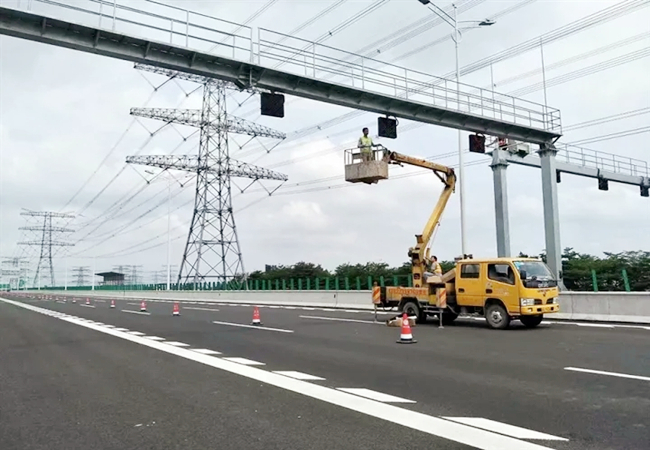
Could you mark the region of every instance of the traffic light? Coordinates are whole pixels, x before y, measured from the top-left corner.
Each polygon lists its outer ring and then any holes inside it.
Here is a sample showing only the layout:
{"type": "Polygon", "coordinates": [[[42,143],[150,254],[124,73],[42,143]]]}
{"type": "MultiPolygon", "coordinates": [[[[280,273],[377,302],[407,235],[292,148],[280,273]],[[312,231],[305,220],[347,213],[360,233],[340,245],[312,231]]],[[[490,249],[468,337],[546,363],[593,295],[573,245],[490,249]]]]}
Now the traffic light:
{"type": "Polygon", "coordinates": [[[394,139],[397,137],[397,129],[396,131],[397,124],[397,120],[386,117],[378,117],[378,137],[384,137],[394,139]]]}
{"type": "Polygon", "coordinates": [[[598,181],[598,188],[599,190],[608,191],[608,180],[601,178],[599,178],[598,181]]]}
{"type": "Polygon", "coordinates": [[[477,153],[485,153],[485,136],[476,134],[469,134],[469,151],[477,153]]]}
{"type": "Polygon", "coordinates": [[[261,92],[261,115],[284,118],[284,95],[280,94],[261,92]]]}

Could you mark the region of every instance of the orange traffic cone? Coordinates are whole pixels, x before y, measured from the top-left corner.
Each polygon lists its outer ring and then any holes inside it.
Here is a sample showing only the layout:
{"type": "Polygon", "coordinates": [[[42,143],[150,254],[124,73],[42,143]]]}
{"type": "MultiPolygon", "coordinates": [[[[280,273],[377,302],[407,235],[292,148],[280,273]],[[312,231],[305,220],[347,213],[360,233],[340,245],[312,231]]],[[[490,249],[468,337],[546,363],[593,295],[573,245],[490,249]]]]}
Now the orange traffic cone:
{"type": "Polygon", "coordinates": [[[253,316],[252,325],[262,325],[259,309],[257,306],[254,306],[253,316]]]}
{"type": "Polygon", "coordinates": [[[140,311],[142,312],[146,312],[146,302],[144,300],[141,302],[140,311]]]}
{"type": "Polygon", "coordinates": [[[173,310],[172,315],[175,316],[180,316],[180,312],[179,303],[177,302],[175,302],[173,306],[173,310]]]}
{"type": "Polygon", "coordinates": [[[114,299],[111,299],[110,309],[111,308],[115,308],[115,303],[114,299]]]}
{"type": "Polygon", "coordinates": [[[76,304],[76,297],[73,297],[72,299],[72,303],[75,304],[76,304]]]}
{"type": "Polygon", "coordinates": [[[400,338],[397,343],[405,344],[416,343],[417,341],[413,338],[409,321],[408,317],[406,313],[404,313],[402,319],[402,324],[401,329],[400,338]]]}
{"type": "Polygon", "coordinates": [[[89,298],[86,298],[86,305],[90,305],[89,298]]]}

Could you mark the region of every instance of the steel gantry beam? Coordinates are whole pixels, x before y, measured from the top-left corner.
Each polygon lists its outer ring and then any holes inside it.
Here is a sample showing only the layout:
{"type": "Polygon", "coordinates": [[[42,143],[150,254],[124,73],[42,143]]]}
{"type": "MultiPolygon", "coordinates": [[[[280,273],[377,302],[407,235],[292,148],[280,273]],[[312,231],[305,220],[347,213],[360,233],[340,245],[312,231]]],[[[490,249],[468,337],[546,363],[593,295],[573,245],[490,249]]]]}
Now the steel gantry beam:
{"type": "MultiPolygon", "coordinates": [[[[446,80],[432,79],[430,75],[413,71],[264,29],[259,29],[256,41],[250,28],[248,41],[241,45],[232,45],[232,54],[242,53],[245,57],[230,57],[190,47],[191,40],[207,40],[190,34],[198,25],[186,24],[186,31],[179,33],[175,18],[171,18],[170,42],[180,33],[185,39],[185,45],[168,43],[112,31],[100,25],[110,17],[111,12],[81,7],[82,2],[71,4],[49,1],[50,13],[54,7],[58,15],[68,17],[80,11],[98,17],[98,25],[90,26],[10,8],[0,7],[0,34],[95,54],[221,80],[235,84],[241,89],[258,88],[365,111],[472,132],[504,137],[542,145],[556,140],[562,135],[559,110],[528,101],[446,80]],[[359,63],[344,62],[352,56],[358,59],[359,63]],[[390,66],[384,72],[376,66],[390,66]],[[290,39],[288,44],[279,44],[283,39],[290,39]],[[274,67],[287,66],[286,71],[274,67]]],[[[114,2],[113,31],[117,23],[140,27],[144,36],[152,28],[144,18],[135,18],[136,14],[148,14],[132,7],[128,8],[130,16],[124,16],[127,7],[114,2]]],[[[233,42],[247,38],[231,34],[214,41],[215,48],[231,37],[233,42]]]]}

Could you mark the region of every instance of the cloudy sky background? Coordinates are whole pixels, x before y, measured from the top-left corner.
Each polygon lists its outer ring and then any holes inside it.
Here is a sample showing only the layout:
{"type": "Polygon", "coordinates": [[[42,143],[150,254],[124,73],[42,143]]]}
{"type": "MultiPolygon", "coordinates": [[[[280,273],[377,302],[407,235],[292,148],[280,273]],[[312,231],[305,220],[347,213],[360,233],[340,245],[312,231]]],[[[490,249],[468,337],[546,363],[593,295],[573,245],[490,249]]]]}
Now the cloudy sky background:
{"type": "MultiPolygon", "coordinates": [[[[163,122],[129,116],[130,107],[200,108],[200,86],[133,69],[132,63],[2,36],[0,47],[0,259],[23,255],[37,262],[39,248],[18,246],[18,241],[41,239],[34,232],[18,230],[23,226],[39,226],[39,221],[21,216],[21,209],[77,213],[76,219],[55,221],[77,231],[58,237],[76,245],[58,252],[54,262],[58,285],[63,284],[67,265],[68,283],[75,284],[73,267],[86,266],[99,273],[120,265],[137,265],[145,281],[153,281],[153,272],[162,270],[167,258],[167,178],[146,173],[147,168],[124,164],[127,154],[197,154],[198,130],[174,124],[150,136],[163,122]]],[[[263,269],[265,264],[291,264],[304,259],[333,270],[338,264],[377,261],[399,266],[425,223],[441,190],[441,183],[430,174],[407,167],[391,167],[391,175],[414,174],[370,186],[344,183],[343,150],[354,146],[364,125],[376,135],[376,114],[364,113],[316,132],[303,132],[352,110],[287,96],[284,119],[260,117],[258,98],[233,92],[229,99],[229,112],[287,133],[288,139],[267,155],[256,140],[239,149],[247,139],[238,135],[230,145],[231,156],[287,174],[290,180],[271,197],[257,184],[241,195],[233,185],[237,229],[247,271],[263,269]]],[[[561,110],[565,143],[585,141],[583,147],[649,162],[650,105],[650,2],[620,2],[645,6],[544,45],[548,104],[561,110]],[[626,118],[572,129],[571,125],[637,110],[626,118]],[[611,133],[633,134],[609,140],[611,133]]],[[[311,40],[324,38],[321,43],[442,77],[454,72],[454,48],[449,27],[416,0],[366,1],[251,1],[165,2],[238,23],[265,28],[311,40]],[[365,12],[361,19],[343,27],[347,20],[365,12]],[[328,14],[315,19],[318,12],[335,5],[328,14]]],[[[561,220],[561,246],[592,254],[650,249],[650,199],[640,197],[638,187],[610,183],[609,192],[598,191],[596,180],[564,175],[558,188],[561,220]]],[[[460,21],[497,17],[496,26],[465,31],[460,49],[461,68],[620,3],[613,1],[496,1],[464,0],[460,21]]],[[[540,171],[512,165],[508,170],[512,252],[539,253],[545,249],[540,171]]],[[[465,158],[468,250],[476,256],[496,254],[493,189],[488,157],[471,154],[465,158]]],[[[530,92],[520,97],[543,104],[540,46],[462,77],[463,83],[489,88],[493,76],[497,93],[530,92]]],[[[391,149],[454,166],[458,162],[455,130],[400,121],[397,140],[375,139],[391,149]]],[[[194,185],[192,178],[176,171],[171,203],[172,264],[179,267],[191,218],[194,185]]],[[[442,260],[460,254],[459,200],[454,194],[431,247],[442,260]]],[[[263,186],[272,190],[278,183],[266,181],[263,186]]],[[[450,12],[450,2],[436,2],[450,12]]],[[[2,0],[3,7],[18,2],[2,0]]],[[[249,183],[235,180],[241,188],[249,183]]]]}

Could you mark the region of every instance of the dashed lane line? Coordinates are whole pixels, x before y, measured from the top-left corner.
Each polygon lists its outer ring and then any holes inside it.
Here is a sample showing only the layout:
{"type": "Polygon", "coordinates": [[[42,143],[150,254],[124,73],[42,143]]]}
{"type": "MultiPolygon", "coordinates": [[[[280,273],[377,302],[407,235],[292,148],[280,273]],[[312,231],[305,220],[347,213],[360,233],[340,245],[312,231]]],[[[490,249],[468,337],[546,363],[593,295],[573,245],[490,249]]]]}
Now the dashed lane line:
{"type": "Polygon", "coordinates": [[[565,367],[564,369],[569,371],[573,371],[587,373],[602,375],[616,377],[632,379],[644,381],[650,381],[650,377],[644,376],[634,375],[619,373],[603,371],[587,369],[571,367],[565,367]]]}
{"type": "Polygon", "coordinates": [[[386,325],[382,322],[367,321],[365,320],[350,319],[340,318],[326,317],[316,316],[304,315],[300,315],[299,318],[321,320],[330,321],[351,322],[355,323],[378,324],[386,325]]]}
{"type": "Polygon", "coordinates": [[[272,371],[274,373],[290,377],[295,379],[307,381],[323,381],[326,379],[324,378],[307,374],[301,372],[293,371],[272,371]]]}
{"type": "Polygon", "coordinates": [[[89,305],[81,303],[80,302],[79,306],[91,308],[95,308],[95,306],[93,305],[89,305]]]}
{"type": "Polygon", "coordinates": [[[189,344],[184,343],[175,341],[168,341],[164,342],[168,345],[171,345],[177,347],[189,347],[189,344]]]}
{"type": "Polygon", "coordinates": [[[341,389],[336,389],[285,376],[261,369],[248,366],[252,363],[263,364],[240,358],[221,358],[194,351],[190,349],[180,348],[156,341],[165,339],[153,336],[141,337],[130,332],[126,333],[84,321],[72,316],[66,317],[46,309],[20,302],[0,298],[0,301],[40,313],[52,316],[64,321],[127,340],[151,348],[181,357],[221,370],[266,383],[267,384],[373,417],[445,439],[468,445],[483,450],[553,450],[550,448],[489,431],[417,412],[347,392],[341,389]]]}
{"type": "Polygon", "coordinates": [[[368,389],[364,388],[335,388],[338,390],[362,397],[370,399],[384,403],[416,403],[415,401],[386,394],[368,389]]]}
{"type": "Polygon", "coordinates": [[[146,335],[142,337],[145,339],[147,339],[153,341],[165,341],[165,338],[160,337],[156,336],[146,336],[146,335]]]}
{"type": "Polygon", "coordinates": [[[507,424],[483,418],[471,417],[443,417],[444,419],[449,420],[478,428],[521,439],[542,440],[564,441],[568,441],[568,439],[543,433],[528,429],[507,424]]]}
{"type": "Polygon", "coordinates": [[[213,321],[212,323],[222,325],[233,326],[238,327],[255,329],[259,330],[272,331],[288,333],[294,333],[294,330],[289,330],[276,328],[272,328],[259,325],[247,325],[234,323],[217,321],[213,321]]]}
{"type": "Polygon", "coordinates": [[[217,309],[210,308],[194,307],[183,307],[183,309],[189,310],[208,311],[218,312],[221,310],[217,309]]]}
{"type": "Polygon", "coordinates": [[[151,315],[151,313],[147,312],[138,311],[128,310],[121,310],[121,312],[136,314],[145,315],[151,315]]]}
{"type": "Polygon", "coordinates": [[[218,355],[222,353],[220,352],[208,349],[190,349],[193,351],[201,354],[208,355],[218,355]]]}
{"type": "Polygon", "coordinates": [[[239,364],[250,366],[259,365],[265,365],[265,363],[259,362],[244,358],[240,357],[227,357],[222,359],[239,364]]]}

